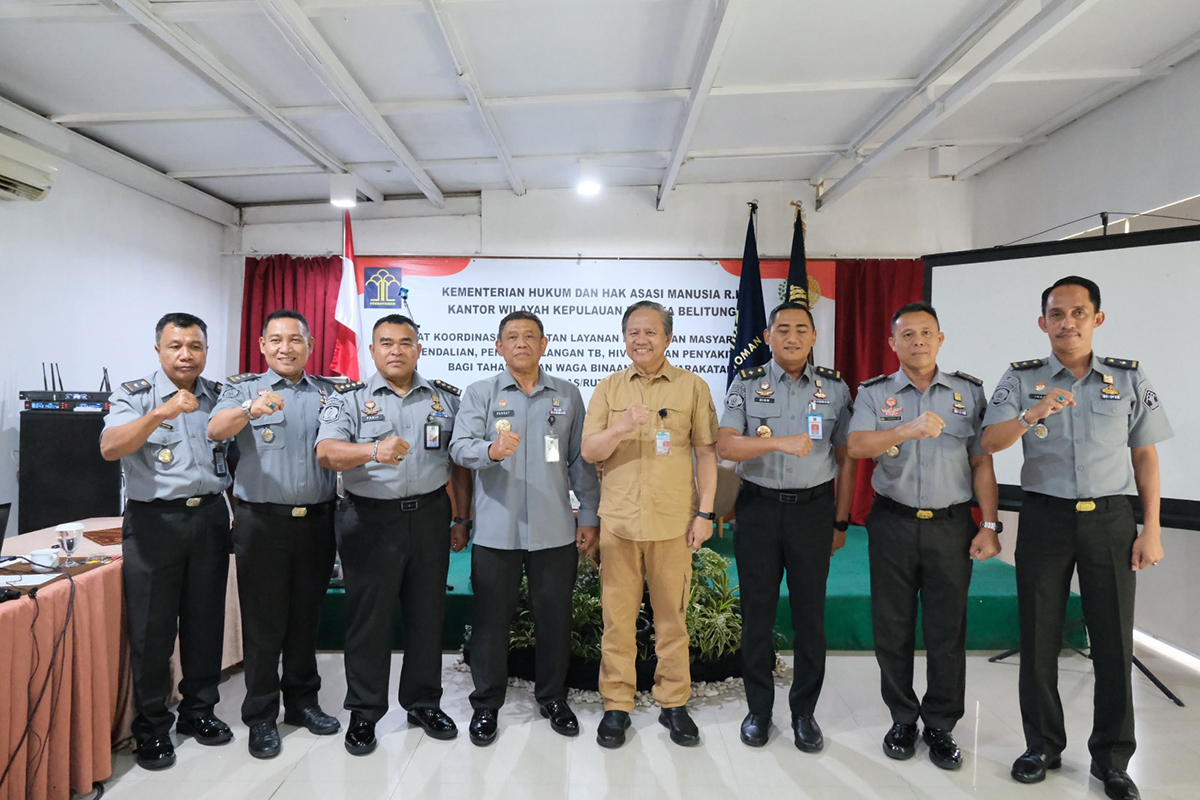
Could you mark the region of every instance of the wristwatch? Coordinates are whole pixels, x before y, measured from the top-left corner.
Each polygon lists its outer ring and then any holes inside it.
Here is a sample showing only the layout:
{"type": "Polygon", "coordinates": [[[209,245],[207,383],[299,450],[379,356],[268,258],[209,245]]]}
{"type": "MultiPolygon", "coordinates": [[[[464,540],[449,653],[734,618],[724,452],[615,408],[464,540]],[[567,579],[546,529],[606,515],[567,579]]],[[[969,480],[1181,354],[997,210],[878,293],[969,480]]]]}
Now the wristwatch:
{"type": "Polygon", "coordinates": [[[848,531],[849,524],[849,520],[841,520],[839,521],[835,521],[834,526],[833,525],[835,531],[844,532],[848,531]]]}
{"type": "Polygon", "coordinates": [[[474,522],[472,518],[454,517],[452,524],[455,525],[461,525],[465,526],[468,532],[472,531],[474,526],[474,522]]]}
{"type": "Polygon", "coordinates": [[[702,512],[698,511],[696,514],[697,517],[703,518],[710,521],[715,521],[716,517],[715,513],[711,512],[702,512]]]}
{"type": "Polygon", "coordinates": [[[252,420],[251,411],[251,407],[253,403],[253,397],[252,399],[248,399],[243,402],[240,407],[247,420],[252,420]]]}
{"type": "Polygon", "coordinates": [[[1029,423],[1025,417],[1027,410],[1022,410],[1017,416],[1018,423],[1020,423],[1024,430],[1029,430],[1036,427],[1037,423],[1029,423]]]}
{"type": "Polygon", "coordinates": [[[1003,532],[1004,527],[1002,521],[992,522],[985,521],[981,523],[981,527],[991,530],[998,534],[1003,532]]]}

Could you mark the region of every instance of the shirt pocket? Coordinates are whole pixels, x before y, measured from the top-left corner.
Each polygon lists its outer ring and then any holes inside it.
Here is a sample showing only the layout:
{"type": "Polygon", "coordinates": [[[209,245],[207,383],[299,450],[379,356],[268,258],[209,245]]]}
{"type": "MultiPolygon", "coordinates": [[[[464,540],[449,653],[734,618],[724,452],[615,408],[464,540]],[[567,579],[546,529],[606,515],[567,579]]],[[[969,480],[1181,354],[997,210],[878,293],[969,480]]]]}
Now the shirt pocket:
{"type": "Polygon", "coordinates": [[[356,438],[356,442],[372,442],[381,441],[394,433],[391,423],[387,419],[380,418],[374,419],[361,423],[356,438]]]}
{"type": "Polygon", "coordinates": [[[285,420],[277,413],[270,415],[265,415],[250,421],[251,434],[256,450],[260,452],[264,452],[284,449],[284,430],[285,420]]]}
{"type": "Polygon", "coordinates": [[[181,460],[184,435],[182,431],[159,428],[150,434],[144,446],[160,471],[174,470],[181,460]]]}
{"type": "Polygon", "coordinates": [[[781,416],[781,405],[777,398],[773,397],[762,398],[757,396],[749,397],[744,406],[745,413],[748,420],[757,420],[761,421],[775,419],[781,416]]]}
{"type": "Polygon", "coordinates": [[[1116,444],[1125,444],[1128,438],[1130,409],[1127,403],[1117,401],[1093,400],[1090,418],[1093,436],[1099,441],[1116,444]]]}
{"type": "Polygon", "coordinates": [[[690,409],[686,409],[674,407],[667,407],[656,411],[652,409],[650,424],[655,433],[664,429],[669,432],[672,450],[691,447],[692,417],[690,409]],[[666,412],[664,417],[662,411],[666,412]]]}

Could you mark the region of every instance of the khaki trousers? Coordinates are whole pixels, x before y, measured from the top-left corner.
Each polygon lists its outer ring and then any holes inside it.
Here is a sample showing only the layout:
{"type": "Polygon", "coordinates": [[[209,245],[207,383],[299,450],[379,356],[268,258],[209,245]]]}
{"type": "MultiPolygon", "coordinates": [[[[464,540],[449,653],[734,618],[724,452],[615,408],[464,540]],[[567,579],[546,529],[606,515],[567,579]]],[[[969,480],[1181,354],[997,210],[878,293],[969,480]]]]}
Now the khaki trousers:
{"type": "Polygon", "coordinates": [[[599,686],[606,710],[632,711],[635,705],[636,677],[636,624],[643,597],[643,584],[648,584],[653,611],[657,660],[653,697],[662,708],[684,706],[690,697],[689,641],[685,622],[692,572],[692,551],[683,536],[661,541],[642,541],[619,538],[601,526],[600,541],[602,594],[604,628],[599,686]]]}

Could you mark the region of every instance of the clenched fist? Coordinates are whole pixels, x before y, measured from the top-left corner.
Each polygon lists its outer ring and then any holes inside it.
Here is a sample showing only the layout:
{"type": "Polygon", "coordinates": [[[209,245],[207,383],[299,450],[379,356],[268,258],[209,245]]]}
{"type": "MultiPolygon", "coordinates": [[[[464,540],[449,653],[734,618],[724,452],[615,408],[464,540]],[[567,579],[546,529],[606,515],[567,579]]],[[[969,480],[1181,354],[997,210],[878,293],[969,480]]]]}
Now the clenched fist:
{"type": "Polygon", "coordinates": [[[269,415],[283,409],[284,402],[281,396],[272,391],[268,391],[257,397],[250,406],[250,416],[254,419],[258,419],[265,415],[269,415]]]}
{"type": "Polygon", "coordinates": [[[945,422],[937,413],[930,411],[925,411],[918,417],[905,424],[906,431],[912,440],[937,438],[945,427],[945,422]]]}
{"type": "Polygon", "coordinates": [[[645,404],[633,404],[623,413],[619,420],[619,425],[624,433],[631,433],[635,431],[649,420],[650,416],[650,410],[645,404]]]}
{"type": "Polygon", "coordinates": [[[191,391],[179,390],[168,400],[160,406],[166,420],[172,420],[180,415],[196,411],[199,406],[198,400],[191,391]]]}
{"type": "Polygon", "coordinates": [[[811,438],[806,434],[798,434],[790,436],[777,437],[778,449],[780,452],[802,458],[808,455],[813,450],[813,443],[811,438]]]}
{"type": "Polygon", "coordinates": [[[510,456],[514,455],[521,441],[521,436],[511,431],[503,431],[498,434],[498,438],[489,445],[488,452],[489,457],[494,461],[500,461],[510,456]]]}
{"type": "Polygon", "coordinates": [[[376,461],[385,464],[393,464],[398,463],[409,453],[410,443],[393,434],[380,441],[376,454],[376,461]]]}

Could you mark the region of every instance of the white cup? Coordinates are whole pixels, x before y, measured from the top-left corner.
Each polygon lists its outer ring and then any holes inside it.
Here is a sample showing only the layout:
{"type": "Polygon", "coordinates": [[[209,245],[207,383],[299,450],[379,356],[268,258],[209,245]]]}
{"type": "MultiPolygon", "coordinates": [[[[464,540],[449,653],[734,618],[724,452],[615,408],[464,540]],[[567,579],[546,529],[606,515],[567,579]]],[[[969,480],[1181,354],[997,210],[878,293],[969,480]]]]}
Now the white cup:
{"type": "Polygon", "coordinates": [[[58,549],[54,548],[45,548],[32,551],[29,556],[32,568],[35,572],[44,573],[51,572],[58,568],[60,555],[58,549]]]}

